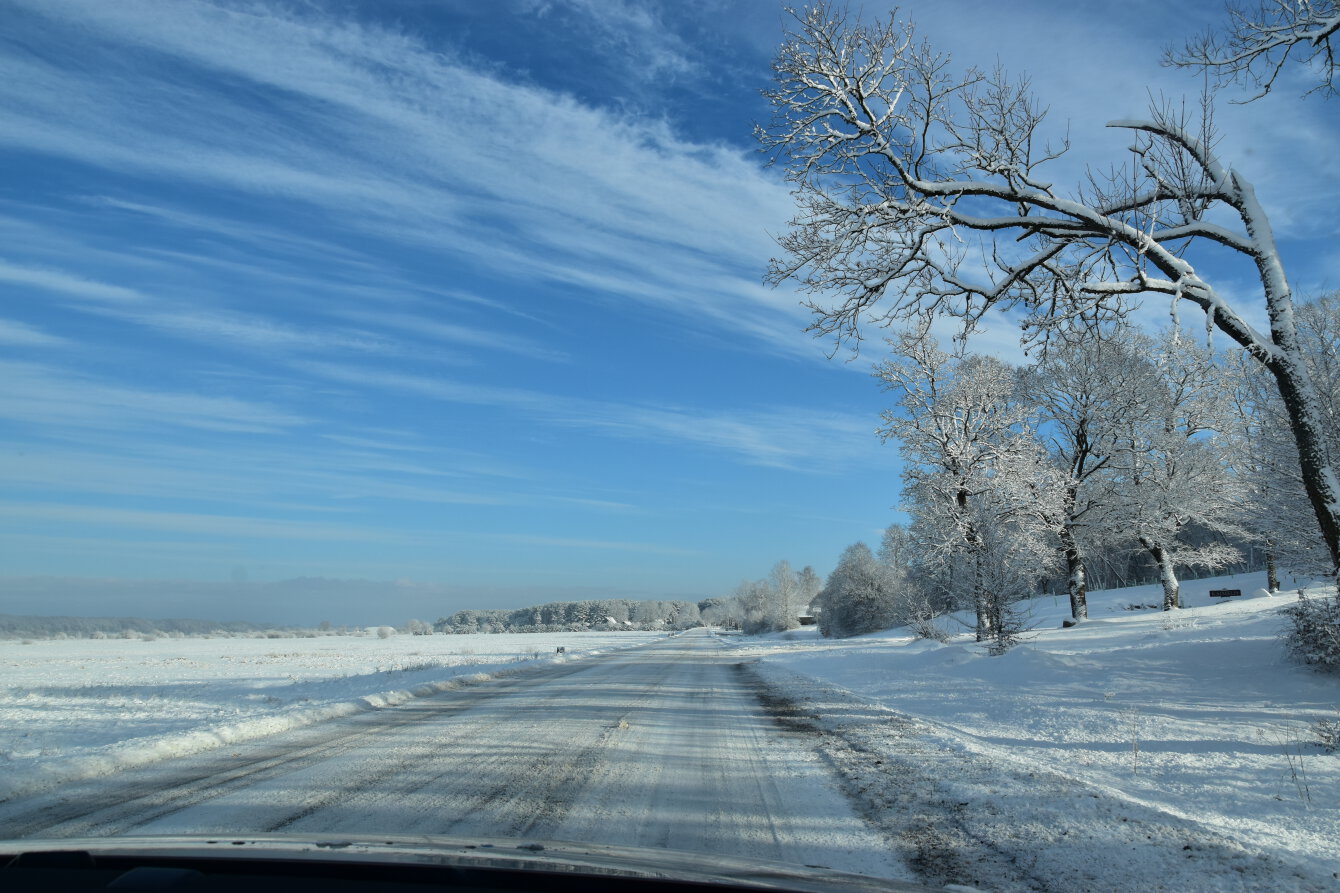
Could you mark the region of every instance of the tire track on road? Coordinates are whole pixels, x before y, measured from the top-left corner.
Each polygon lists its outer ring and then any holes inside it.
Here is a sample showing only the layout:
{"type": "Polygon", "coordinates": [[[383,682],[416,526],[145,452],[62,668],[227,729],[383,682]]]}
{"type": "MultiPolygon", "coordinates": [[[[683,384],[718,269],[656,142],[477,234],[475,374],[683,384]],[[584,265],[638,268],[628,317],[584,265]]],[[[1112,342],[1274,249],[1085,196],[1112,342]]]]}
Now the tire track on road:
{"type": "Polygon", "coordinates": [[[0,838],[105,836],[124,833],[225,794],[259,784],[304,767],[343,755],[364,745],[369,736],[381,736],[432,719],[466,712],[484,702],[515,690],[582,671],[584,664],[570,664],[523,672],[431,695],[408,703],[246,743],[226,757],[212,751],[125,771],[109,779],[86,780],[60,789],[0,804],[0,838]],[[174,773],[174,765],[185,767],[174,773]],[[151,793],[140,792],[151,785],[151,793]]]}

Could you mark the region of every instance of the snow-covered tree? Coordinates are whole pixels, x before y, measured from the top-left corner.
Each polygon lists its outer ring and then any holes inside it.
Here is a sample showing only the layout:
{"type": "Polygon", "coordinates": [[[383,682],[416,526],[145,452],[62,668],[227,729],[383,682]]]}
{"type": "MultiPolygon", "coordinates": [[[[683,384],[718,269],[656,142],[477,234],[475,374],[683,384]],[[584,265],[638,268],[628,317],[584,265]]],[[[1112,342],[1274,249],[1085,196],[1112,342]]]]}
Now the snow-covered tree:
{"type": "Polygon", "coordinates": [[[768,578],[770,593],[769,620],[774,629],[780,631],[794,629],[799,626],[799,617],[805,607],[798,577],[787,560],[780,560],[772,569],[768,578]]]}
{"type": "Polygon", "coordinates": [[[1187,42],[1183,50],[1165,54],[1165,60],[1173,65],[1203,69],[1217,76],[1221,82],[1243,82],[1259,89],[1258,98],[1271,91],[1283,69],[1291,60],[1318,80],[1307,92],[1336,93],[1340,67],[1336,45],[1340,31],[1340,4],[1333,0],[1265,0],[1249,7],[1229,6],[1227,28],[1208,31],[1187,42]]]}
{"type": "Polygon", "coordinates": [[[1241,497],[1240,518],[1243,527],[1262,550],[1266,566],[1268,591],[1275,592],[1280,589],[1279,566],[1282,550],[1288,550],[1291,545],[1310,545],[1315,552],[1321,543],[1297,475],[1296,451],[1275,392],[1258,364],[1240,358],[1235,362],[1225,364],[1223,387],[1226,398],[1226,419],[1222,438],[1225,453],[1241,497]],[[1303,534],[1287,529],[1302,520],[1303,534]]]}
{"type": "Polygon", "coordinates": [[[1105,517],[1116,498],[1099,475],[1126,446],[1118,435],[1132,419],[1145,414],[1143,386],[1148,382],[1147,363],[1131,342],[1135,335],[1124,325],[1095,331],[1092,337],[1054,345],[1024,378],[1028,399],[1035,407],[1038,437],[1046,448],[1057,471],[1056,484],[1062,488],[1058,500],[1040,502],[1040,506],[1056,505],[1059,514],[1042,519],[1055,531],[1063,557],[1072,616],[1076,621],[1088,617],[1086,556],[1111,544],[1105,517]]]}
{"type": "Polygon", "coordinates": [[[773,121],[758,136],[786,165],[800,207],[769,274],[774,284],[793,279],[816,296],[814,332],[858,341],[864,326],[935,315],[958,317],[967,331],[985,312],[1020,310],[1029,339],[1045,339],[1059,331],[1085,332],[1128,314],[1138,295],[1159,294],[1203,310],[1207,325],[1223,333],[1270,372],[1298,450],[1301,479],[1326,545],[1330,568],[1340,567],[1340,475],[1326,451],[1322,403],[1297,335],[1293,295],[1268,218],[1247,178],[1217,157],[1208,112],[1198,119],[1170,104],[1153,107],[1146,119],[1111,122],[1133,136],[1128,166],[1068,192],[1049,180],[1045,167],[1064,151],[1049,146],[1042,130],[1044,114],[1025,81],[1011,81],[1003,72],[954,74],[946,58],[918,39],[911,24],[856,24],[831,5],[822,2],[800,13],[774,64],[773,121]],[[1238,306],[1212,274],[1225,251],[1247,261],[1257,273],[1261,306],[1238,306]],[[1258,317],[1269,321],[1264,331],[1251,322],[1258,317]]]}
{"type": "Polygon", "coordinates": [[[823,579],[817,573],[812,566],[807,565],[799,572],[797,581],[799,590],[799,600],[805,610],[812,611],[815,600],[824,585],[823,579]]]}
{"type": "Polygon", "coordinates": [[[766,579],[746,580],[737,585],[732,597],[736,605],[741,630],[749,636],[774,631],[775,627],[771,614],[773,599],[771,588],[766,579]]]}
{"type": "MultiPolygon", "coordinates": [[[[1328,560],[1308,506],[1297,459],[1296,446],[1289,434],[1283,406],[1264,372],[1257,365],[1240,361],[1226,370],[1226,388],[1231,395],[1231,424],[1226,430],[1232,465],[1244,494],[1241,510],[1244,524],[1265,549],[1270,590],[1280,589],[1277,562],[1281,562],[1297,573],[1326,574],[1328,560]]],[[[1340,293],[1332,293],[1298,307],[1297,320],[1300,340],[1305,347],[1309,370],[1318,388],[1327,435],[1324,447],[1333,461],[1340,456],[1340,293]]]]}
{"type": "Polygon", "coordinates": [[[1124,417],[1119,434],[1121,448],[1102,473],[1117,501],[1106,514],[1112,528],[1134,538],[1157,564],[1164,593],[1163,610],[1181,608],[1177,565],[1195,565],[1214,570],[1241,558],[1223,537],[1239,537],[1244,533],[1240,520],[1241,495],[1234,482],[1217,432],[1226,425],[1220,379],[1209,350],[1190,342],[1175,329],[1159,340],[1139,335],[1136,344],[1148,357],[1143,382],[1133,377],[1128,385],[1140,395],[1139,410],[1124,417]],[[1185,534],[1194,528],[1220,537],[1197,544],[1190,543],[1185,534]]]}
{"type": "Polygon", "coordinates": [[[699,601],[698,605],[702,621],[709,626],[738,627],[738,619],[733,602],[729,598],[713,597],[699,601]]]}
{"type": "Polygon", "coordinates": [[[908,625],[919,637],[943,639],[944,635],[935,624],[936,618],[954,609],[954,600],[949,587],[937,584],[933,574],[927,575],[927,566],[923,560],[925,551],[910,528],[900,523],[889,524],[883,533],[877,556],[882,563],[889,567],[899,581],[895,599],[895,611],[898,625],[908,625]]]}
{"type": "Polygon", "coordinates": [[[1016,642],[1024,628],[1024,618],[1015,605],[1036,594],[1039,582],[1055,564],[1057,554],[1051,529],[1036,500],[1054,500],[1058,492],[1044,454],[1036,443],[1022,438],[1016,451],[1003,455],[982,486],[960,501],[957,497],[964,494],[961,481],[942,471],[910,476],[903,498],[913,518],[913,531],[921,547],[913,580],[924,593],[936,585],[954,605],[970,605],[976,613],[976,636],[1000,654],[1016,642]],[[964,530],[972,530],[973,540],[964,537],[964,530]]]}
{"type": "Polygon", "coordinates": [[[896,597],[900,582],[891,568],[876,560],[866,544],[858,542],[845,549],[818,597],[821,607],[818,622],[821,633],[828,637],[848,637],[890,628],[897,622],[896,597]]]}
{"type": "Polygon", "coordinates": [[[898,523],[892,523],[884,530],[878,552],[878,559],[895,570],[905,569],[912,564],[916,548],[916,545],[906,527],[898,523]]]}
{"type": "Polygon", "coordinates": [[[1012,583],[1002,586],[1007,567],[1024,573],[1029,585],[1036,584],[1048,562],[1043,558],[1027,569],[1007,554],[1013,543],[1021,555],[1038,555],[1034,544],[1046,538],[1041,509],[1058,498],[1053,471],[1027,426],[1030,407],[1021,398],[1018,370],[993,357],[976,355],[954,357],[939,348],[924,326],[890,341],[894,356],[876,367],[876,373],[898,397],[894,408],[884,411],[879,435],[898,440],[904,461],[904,499],[917,522],[919,537],[948,568],[944,574],[954,592],[964,592],[976,615],[976,632],[979,642],[994,637],[1006,603],[1021,591],[1012,583]]]}

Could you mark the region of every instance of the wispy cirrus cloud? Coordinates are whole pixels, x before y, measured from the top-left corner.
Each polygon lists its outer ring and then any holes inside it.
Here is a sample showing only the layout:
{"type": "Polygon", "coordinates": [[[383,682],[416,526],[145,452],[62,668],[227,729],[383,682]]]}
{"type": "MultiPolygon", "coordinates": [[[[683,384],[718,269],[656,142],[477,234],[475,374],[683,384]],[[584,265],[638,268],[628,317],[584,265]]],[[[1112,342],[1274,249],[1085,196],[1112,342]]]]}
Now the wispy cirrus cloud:
{"type": "Polygon", "coordinates": [[[262,539],[273,537],[288,539],[335,541],[387,541],[405,539],[405,534],[368,527],[317,521],[303,521],[252,516],[236,516],[182,512],[140,510],[69,504],[0,502],[0,519],[29,524],[51,522],[101,527],[143,529],[181,533],[219,535],[231,538],[262,539]]]}
{"type": "Polygon", "coordinates": [[[179,428],[224,432],[276,432],[307,424],[307,417],[269,404],[186,391],[113,384],[79,373],[39,363],[0,361],[0,377],[7,385],[0,389],[0,417],[41,427],[105,430],[127,430],[148,431],[179,428]]]}
{"type": "Polygon", "coordinates": [[[855,458],[875,456],[874,419],[863,416],[790,407],[726,409],[643,405],[574,397],[523,388],[477,385],[449,379],[320,362],[302,362],[296,368],[319,377],[376,392],[410,394],[420,398],[456,404],[498,407],[555,425],[610,432],[624,438],[674,441],[725,453],[754,465],[824,473],[846,468],[855,458]]]}
{"type": "Polygon", "coordinates": [[[142,302],[146,297],[137,291],[117,285],[96,281],[63,271],[39,268],[10,263],[0,259],[0,282],[95,302],[114,304],[133,304],[142,302]]]}
{"type": "Polygon", "coordinates": [[[685,556],[700,554],[693,550],[670,547],[661,544],[588,539],[520,534],[499,534],[495,538],[502,541],[524,545],[570,549],[628,552],[673,556],[685,556]]]}
{"type": "Polygon", "coordinates": [[[294,13],[291,7],[257,4],[244,11],[197,2],[111,4],[56,0],[29,5],[29,12],[66,27],[75,22],[103,43],[105,52],[150,51],[183,67],[186,74],[169,82],[142,73],[128,60],[93,79],[26,57],[0,60],[0,82],[23,86],[0,90],[0,101],[16,118],[0,141],[123,171],[238,189],[254,195],[285,195],[323,212],[334,224],[465,256],[489,255],[517,277],[536,275],[650,303],[702,325],[742,329],[790,352],[813,354],[797,332],[795,302],[756,285],[772,242],[760,221],[784,221],[791,203],[783,187],[737,150],[682,141],[662,122],[621,117],[535,86],[521,86],[427,48],[403,34],[294,13]],[[257,107],[206,87],[203,73],[225,73],[271,91],[270,106],[257,107]],[[78,131],[44,114],[50,103],[73,95],[78,131]],[[467,138],[442,140],[444,127],[467,138]]]}
{"type": "Polygon", "coordinates": [[[659,9],[653,4],[628,2],[621,0],[520,0],[519,7],[523,12],[547,19],[570,15],[580,21],[582,28],[562,27],[563,32],[579,33],[605,57],[626,60],[622,70],[629,79],[661,82],[665,78],[688,73],[699,54],[667,25],[659,9]]]}
{"type": "Polygon", "coordinates": [[[47,333],[38,328],[22,322],[6,319],[0,319],[0,345],[29,348],[36,347],[54,347],[67,345],[71,343],[68,339],[47,333]]]}

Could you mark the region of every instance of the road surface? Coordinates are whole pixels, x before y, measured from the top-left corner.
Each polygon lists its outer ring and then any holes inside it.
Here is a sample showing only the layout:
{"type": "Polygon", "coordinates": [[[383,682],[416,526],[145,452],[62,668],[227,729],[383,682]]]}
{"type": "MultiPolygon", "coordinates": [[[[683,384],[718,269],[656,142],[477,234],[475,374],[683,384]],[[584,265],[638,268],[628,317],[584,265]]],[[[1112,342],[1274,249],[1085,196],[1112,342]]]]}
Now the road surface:
{"type": "Polygon", "coordinates": [[[0,838],[152,834],[285,832],[392,835],[435,834],[663,847],[812,865],[888,877],[908,877],[881,836],[854,814],[829,769],[804,736],[780,730],[761,707],[749,681],[715,637],[699,631],[655,644],[486,682],[389,708],[78,784],[0,805],[0,838]]]}

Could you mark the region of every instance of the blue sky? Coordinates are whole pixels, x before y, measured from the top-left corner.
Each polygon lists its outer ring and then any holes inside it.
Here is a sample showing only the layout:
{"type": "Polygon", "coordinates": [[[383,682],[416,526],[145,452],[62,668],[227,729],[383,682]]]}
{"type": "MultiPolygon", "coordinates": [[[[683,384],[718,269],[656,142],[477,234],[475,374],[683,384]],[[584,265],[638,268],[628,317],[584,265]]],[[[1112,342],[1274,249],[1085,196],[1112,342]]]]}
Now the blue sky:
{"type": "MultiPolygon", "coordinates": [[[[796,293],[760,281],[791,207],[780,173],[766,167],[751,137],[785,19],[778,2],[568,0],[267,2],[0,0],[0,537],[0,612],[199,616],[291,622],[398,622],[457,610],[583,597],[698,598],[722,594],[782,558],[827,572],[842,548],[896,520],[897,452],[872,435],[884,400],[868,371],[878,351],[846,363],[808,335],[796,293]]],[[[1119,162],[1122,139],[1102,122],[1140,114],[1149,92],[1195,93],[1196,79],[1157,66],[1161,47],[1219,18],[1219,3],[942,2],[902,6],[957,61],[1025,70],[1076,149],[1057,176],[1078,178],[1084,159],[1119,162]]],[[[1336,287],[1336,104],[1287,95],[1220,112],[1224,155],[1254,179],[1273,216],[1299,291],[1336,287]]],[[[1012,335],[1003,323],[982,337],[981,347],[1008,352],[1012,335]]]]}

